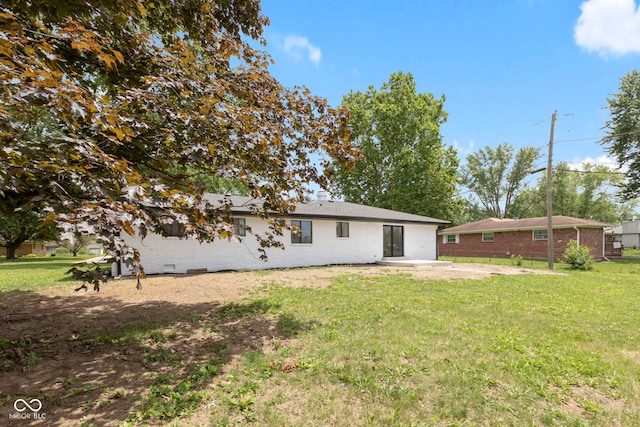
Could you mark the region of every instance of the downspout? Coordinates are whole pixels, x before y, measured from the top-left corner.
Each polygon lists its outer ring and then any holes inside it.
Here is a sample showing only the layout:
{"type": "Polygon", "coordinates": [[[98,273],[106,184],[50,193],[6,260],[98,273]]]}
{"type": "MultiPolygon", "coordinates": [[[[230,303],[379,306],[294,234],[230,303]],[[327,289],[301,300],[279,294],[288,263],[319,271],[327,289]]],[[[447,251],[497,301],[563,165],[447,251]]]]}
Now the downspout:
{"type": "MultiPolygon", "coordinates": [[[[609,261],[611,260],[606,257],[606,251],[605,253],[606,247],[606,235],[604,231],[604,229],[602,229],[603,234],[602,241],[602,258],[607,261],[609,261]]],[[[612,251],[613,249],[613,238],[612,240],[612,251]]]]}
{"type": "Polygon", "coordinates": [[[438,260],[439,258],[439,253],[440,237],[439,232],[440,230],[445,228],[445,226],[444,224],[440,224],[437,226],[436,233],[436,240],[435,244],[436,254],[435,260],[438,260]]]}
{"type": "Polygon", "coordinates": [[[573,227],[576,231],[576,235],[577,241],[578,246],[580,246],[580,231],[578,227],[574,225],[573,227]]]}

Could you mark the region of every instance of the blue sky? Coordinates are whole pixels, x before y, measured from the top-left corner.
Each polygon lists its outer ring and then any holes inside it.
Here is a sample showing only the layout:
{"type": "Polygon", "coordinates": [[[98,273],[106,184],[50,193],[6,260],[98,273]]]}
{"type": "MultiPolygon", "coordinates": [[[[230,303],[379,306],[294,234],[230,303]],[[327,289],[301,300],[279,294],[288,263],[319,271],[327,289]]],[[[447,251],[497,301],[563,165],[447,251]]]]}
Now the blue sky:
{"type": "Polygon", "coordinates": [[[456,146],[461,159],[485,146],[494,147],[505,140],[514,146],[541,146],[545,157],[539,164],[545,166],[551,114],[558,110],[554,150],[554,164],[561,160],[578,166],[584,161],[611,163],[604,148],[596,141],[605,134],[601,129],[609,117],[606,97],[618,91],[619,79],[640,64],[640,14],[635,0],[440,0],[385,1],[331,0],[262,0],[262,10],[272,23],[265,31],[266,49],[276,62],[271,68],[272,74],[287,86],[304,85],[336,106],[349,91],[364,91],[371,85],[378,88],[396,71],[413,73],[419,91],[446,96],[445,109],[450,116],[441,129],[445,144],[456,146]]]}

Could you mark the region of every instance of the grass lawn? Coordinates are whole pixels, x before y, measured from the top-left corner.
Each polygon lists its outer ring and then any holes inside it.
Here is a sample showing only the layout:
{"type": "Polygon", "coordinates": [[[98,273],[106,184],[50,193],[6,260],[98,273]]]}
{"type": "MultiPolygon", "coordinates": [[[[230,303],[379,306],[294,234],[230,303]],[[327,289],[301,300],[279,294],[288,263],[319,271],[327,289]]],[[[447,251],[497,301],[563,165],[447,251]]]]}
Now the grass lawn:
{"type": "MultiPolygon", "coordinates": [[[[376,277],[349,275],[335,277],[330,287],[319,289],[286,286],[274,280],[247,302],[230,304],[213,313],[197,313],[187,317],[192,333],[220,334],[219,325],[232,319],[232,327],[242,328],[252,320],[271,319],[283,334],[274,332],[274,336],[290,336],[236,355],[239,361],[223,371],[218,359],[189,368],[188,375],[177,375],[186,365],[171,348],[172,341],[140,326],[138,333],[127,337],[128,346],[154,340],[162,343],[162,353],[144,365],[151,382],[150,390],[133,401],[129,415],[118,420],[122,425],[151,425],[381,426],[640,426],[640,258],[597,263],[592,271],[573,271],[558,263],[555,275],[494,276],[483,280],[417,280],[408,273],[376,277]]],[[[103,346],[122,345],[121,337],[98,340],[103,346]]]]}
{"type": "Polygon", "coordinates": [[[375,278],[348,276],[336,278],[333,286],[320,290],[281,287],[274,283],[266,303],[279,308],[281,327],[298,331],[297,339],[269,352],[257,351],[245,355],[243,364],[218,383],[213,397],[219,404],[210,409],[212,425],[256,424],[277,426],[325,425],[526,426],[640,426],[640,262],[619,261],[598,264],[592,272],[573,272],[559,266],[560,276],[532,275],[494,277],[486,280],[420,281],[405,275],[375,278]]]}
{"type": "MultiPolygon", "coordinates": [[[[530,259],[529,258],[520,260],[508,258],[492,257],[473,257],[441,256],[437,259],[444,261],[450,261],[458,263],[477,263],[498,265],[511,266],[516,267],[521,266],[526,268],[543,269],[548,269],[548,263],[546,260],[530,259]]],[[[564,264],[557,262],[554,263],[554,268],[562,268],[564,264]]]]}
{"type": "Polygon", "coordinates": [[[95,255],[83,255],[78,257],[68,256],[44,257],[22,257],[15,260],[7,261],[4,257],[0,257],[0,294],[11,291],[20,290],[26,291],[57,284],[66,283],[71,285],[75,283],[70,277],[63,274],[70,269],[72,262],[95,257],[95,255]]]}

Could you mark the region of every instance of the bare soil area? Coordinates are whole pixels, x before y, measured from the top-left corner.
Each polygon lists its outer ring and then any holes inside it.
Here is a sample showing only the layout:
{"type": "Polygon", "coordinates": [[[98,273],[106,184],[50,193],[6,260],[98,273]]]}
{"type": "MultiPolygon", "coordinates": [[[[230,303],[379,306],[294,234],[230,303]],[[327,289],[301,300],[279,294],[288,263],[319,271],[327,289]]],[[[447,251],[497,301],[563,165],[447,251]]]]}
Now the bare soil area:
{"type": "Polygon", "coordinates": [[[193,371],[194,367],[215,357],[223,361],[223,372],[228,371],[239,355],[292,338],[278,328],[274,319],[266,315],[269,308],[266,304],[244,301],[249,295],[259,295],[265,285],[319,287],[329,286],[332,277],[348,274],[375,276],[403,273],[422,279],[484,278],[492,275],[545,274],[549,272],[523,268],[478,264],[455,264],[447,266],[417,268],[378,266],[338,266],[299,269],[155,276],[144,279],[142,291],[135,290],[135,280],[127,279],[112,281],[102,286],[100,292],[75,292],[71,286],[58,286],[35,292],[23,292],[8,294],[0,300],[0,425],[18,425],[21,421],[13,418],[18,412],[14,406],[16,399],[39,399],[43,405],[38,415],[45,418],[31,422],[35,425],[61,426],[72,425],[118,425],[136,410],[142,397],[147,395],[157,373],[170,372],[179,377],[193,371]]]}

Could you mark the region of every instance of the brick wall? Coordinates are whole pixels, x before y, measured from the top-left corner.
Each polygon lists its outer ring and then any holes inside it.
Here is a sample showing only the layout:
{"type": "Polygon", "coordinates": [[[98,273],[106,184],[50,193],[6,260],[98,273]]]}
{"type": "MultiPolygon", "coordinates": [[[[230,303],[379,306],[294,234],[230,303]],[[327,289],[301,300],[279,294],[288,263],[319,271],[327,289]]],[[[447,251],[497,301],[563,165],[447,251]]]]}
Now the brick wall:
{"type": "MultiPolygon", "coordinates": [[[[494,232],[494,242],[482,242],[482,233],[458,235],[458,243],[446,243],[446,236],[441,236],[438,241],[440,255],[447,256],[507,257],[520,255],[525,258],[542,259],[547,259],[547,240],[533,240],[533,234],[532,230],[520,231],[494,232]]],[[[603,229],[589,228],[581,228],[579,232],[579,244],[589,246],[595,259],[603,259],[603,229]]],[[[554,259],[561,259],[569,240],[578,240],[578,231],[572,228],[567,229],[556,229],[553,234],[554,244],[554,259]]]]}

